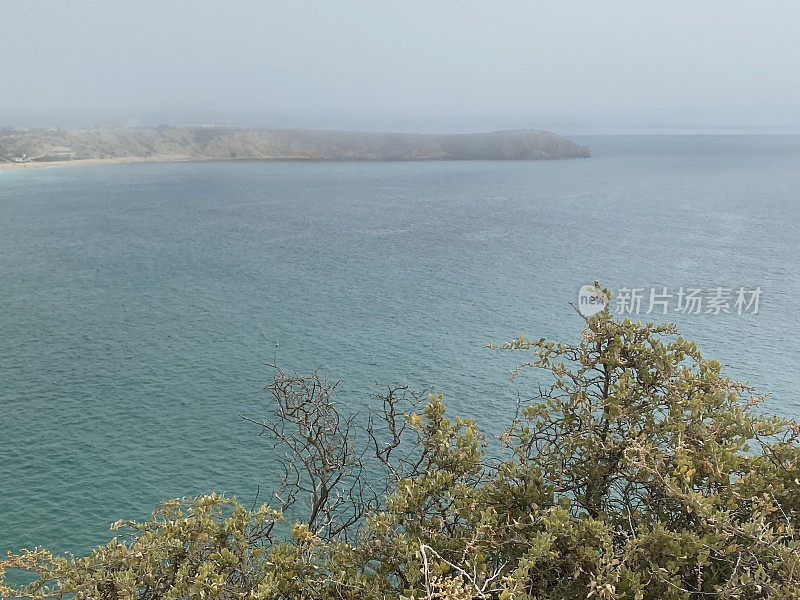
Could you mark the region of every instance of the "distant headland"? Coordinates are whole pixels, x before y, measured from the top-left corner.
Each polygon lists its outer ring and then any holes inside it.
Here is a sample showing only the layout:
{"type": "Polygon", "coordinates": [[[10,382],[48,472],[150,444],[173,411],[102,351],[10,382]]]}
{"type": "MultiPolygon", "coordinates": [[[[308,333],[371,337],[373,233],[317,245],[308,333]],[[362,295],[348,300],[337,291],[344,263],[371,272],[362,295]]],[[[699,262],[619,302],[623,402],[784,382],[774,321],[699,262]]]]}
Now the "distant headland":
{"type": "Polygon", "coordinates": [[[88,164],[108,162],[203,160],[523,160],[541,160],[591,157],[589,149],[551,132],[536,130],[511,130],[488,133],[454,134],[419,134],[290,129],[242,129],[215,125],[209,126],[109,127],[85,129],[0,129],[0,169],[21,168],[59,164],[88,164]]]}

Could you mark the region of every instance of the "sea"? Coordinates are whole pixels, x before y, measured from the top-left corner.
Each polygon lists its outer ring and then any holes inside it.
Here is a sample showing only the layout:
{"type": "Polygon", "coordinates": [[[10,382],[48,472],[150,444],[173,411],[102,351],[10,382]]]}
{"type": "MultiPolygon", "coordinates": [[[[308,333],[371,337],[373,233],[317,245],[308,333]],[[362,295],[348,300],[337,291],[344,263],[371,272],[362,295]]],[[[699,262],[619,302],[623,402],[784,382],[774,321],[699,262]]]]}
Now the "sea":
{"type": "Polygon", "coordinates": [[[267,500],[278,479],[274,448],[258,427],[241,417],[269,418],[270,362],[303,374],[318,369],[336,382],[341,409],[362,419],[381,386],[394,383],[441,394],[451,414],[472,417],[490,434],[499,433],[512,419],[517,401],[533,397],[547,374],[527,372],[511,383],[509,371],[531,357],[522,353],[499,353],[485,348],[520,336],[578,342],[583,322],[576,310],[579,288],[597,280],[613,292],[610,309],[621,317],[677,324],[683,336],[696,340],[704,356],[720,358],[727,376],[751,383],[765,398],[761,410],[800,419],[800,135],[684,135],[680,136],[579,136],[572,139],[591,148],[592,159],[497,162],[200,162],[83,166],[0,172],[0,552],[43,545],[55,552],[84,553],[113,537],[108,525],[118,519],[144,519],[159,500],[216,491],[236,495],[244,504],[267,500]]]}

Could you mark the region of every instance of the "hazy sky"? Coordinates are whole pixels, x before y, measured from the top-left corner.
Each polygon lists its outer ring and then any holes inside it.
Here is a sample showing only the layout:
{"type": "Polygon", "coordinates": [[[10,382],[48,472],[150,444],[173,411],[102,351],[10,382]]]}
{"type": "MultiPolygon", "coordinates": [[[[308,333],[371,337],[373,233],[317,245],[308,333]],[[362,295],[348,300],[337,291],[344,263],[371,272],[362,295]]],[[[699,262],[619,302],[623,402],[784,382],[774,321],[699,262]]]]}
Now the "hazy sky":
{"type": "Polygon", "coordinates": [[[800,1],[606,0],[495,1],[477,4],[466,0],[281,2],[215,0],[170,1],[0,0],[0,125],[88,125],[131,119],[150,124],[216,119],[255,125],[414,131],[456,131],[530,127],[551,129],[565,133],[697,128],[800,130],[800,1]]]}

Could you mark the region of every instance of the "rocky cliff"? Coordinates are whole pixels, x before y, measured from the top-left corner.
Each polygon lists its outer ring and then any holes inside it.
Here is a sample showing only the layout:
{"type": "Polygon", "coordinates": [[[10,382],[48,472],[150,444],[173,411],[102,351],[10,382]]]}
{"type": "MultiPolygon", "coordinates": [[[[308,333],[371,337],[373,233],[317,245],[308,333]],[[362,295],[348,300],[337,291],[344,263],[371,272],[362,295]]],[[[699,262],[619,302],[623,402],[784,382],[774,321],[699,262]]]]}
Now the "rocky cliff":
{"type": "Polygon", "coordinates": [[[0,160],[21,160],[107,159],[133,157],[149,158],[242,159],[320,159],[343,160],[521,160],[579,158],[590,157],[589,149],[553,133],[536,130],[519,130],[469,134],[412,134],[351,132],[295,129],[200,129],[167,127],[127,128],[0,130],[0,160]]]}

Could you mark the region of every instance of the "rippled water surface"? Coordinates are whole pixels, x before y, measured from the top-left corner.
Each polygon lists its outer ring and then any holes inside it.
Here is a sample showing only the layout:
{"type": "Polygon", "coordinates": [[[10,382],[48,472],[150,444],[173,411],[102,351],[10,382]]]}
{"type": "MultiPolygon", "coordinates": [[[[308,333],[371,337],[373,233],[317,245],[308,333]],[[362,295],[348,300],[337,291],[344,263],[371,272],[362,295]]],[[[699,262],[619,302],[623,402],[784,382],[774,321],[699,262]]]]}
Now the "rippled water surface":
{"type": "Polygon", "coordinates": [[[322,366],[341,382],[340,400],[355,410],[366,405],[376,382],[403,382],[444,392],[448,405],[497,431],[512,413],[516,394],[530,392],[530,379],[511,385],[506,374],[523,357],[493,354],[482,346],[520,335],[576,341],[582,322],[570,306],[580,286],[599,278],[607,287],[762,287],[759,315],[671,315],[685,335],[697,339],[706,355],[722,358],[728,373],[773,394],[765,406],[784,415],[800,417],[798,357],[800,333],[800,136],[689,136],[685,137],[593,137],[576,139],[592,147],[591,160],[539,162],[299,163],[263,162],[155,164],[72,167],[0,173],[0,551],[43,544],[57,551],[83,551],[110,538],[107,525],[118,518],[144,518],[158,499],[215,490],[236,493],[247,502],[275,481],[269,446],[237,413],[260,415],[271,360],[298,371],[322,366]]]}

